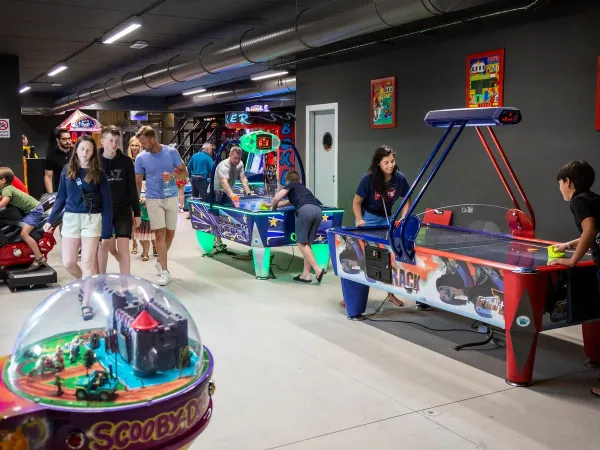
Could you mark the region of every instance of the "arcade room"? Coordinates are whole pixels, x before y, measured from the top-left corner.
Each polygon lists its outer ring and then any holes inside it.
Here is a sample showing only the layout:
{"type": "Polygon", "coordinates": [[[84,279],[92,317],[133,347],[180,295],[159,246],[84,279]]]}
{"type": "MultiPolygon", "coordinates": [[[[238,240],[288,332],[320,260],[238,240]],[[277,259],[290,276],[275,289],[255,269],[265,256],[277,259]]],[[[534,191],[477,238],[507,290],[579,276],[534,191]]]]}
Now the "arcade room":
{"type": "Polygon", "coordinates": [[[596,450],[600,448],[600,18],[599,0],[340,0],[2,0],[0,54],[0,450],[596,450]]]}

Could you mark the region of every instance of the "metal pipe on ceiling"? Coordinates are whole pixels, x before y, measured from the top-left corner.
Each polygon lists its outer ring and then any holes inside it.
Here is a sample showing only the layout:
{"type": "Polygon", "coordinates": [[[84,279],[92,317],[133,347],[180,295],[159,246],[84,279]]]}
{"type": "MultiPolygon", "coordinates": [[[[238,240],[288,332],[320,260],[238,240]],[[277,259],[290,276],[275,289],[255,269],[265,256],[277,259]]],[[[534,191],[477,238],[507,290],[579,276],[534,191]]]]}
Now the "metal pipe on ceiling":
{"type": "Polygon", "coordinates": [[[192,107],[203,106],[219,103],[231,102],[287,93],[292,93],[296,91],[296,79],[294,75],[289,77],[269,79],[258,81],[251,81],[240,83],[228,88],[219,88],[205,93],[176,99],[167,105],[168,110],[175,111],[192,107]]]}
{"type": "Polygon", "coordinates": [[[371,33],[448,13],[499,3],[504,0],[336,0],[320,6],[301,10],[294,20],[268,29],[249,29],[242,33],[239,38],[225,43],[209,44],[200,49],[197,55],[190,57],[177,56],[170,59],[81,90],[56,102],[52,112],[56,113],[144,92],[180,81],[185,81],[269,60],[371,33]]]}

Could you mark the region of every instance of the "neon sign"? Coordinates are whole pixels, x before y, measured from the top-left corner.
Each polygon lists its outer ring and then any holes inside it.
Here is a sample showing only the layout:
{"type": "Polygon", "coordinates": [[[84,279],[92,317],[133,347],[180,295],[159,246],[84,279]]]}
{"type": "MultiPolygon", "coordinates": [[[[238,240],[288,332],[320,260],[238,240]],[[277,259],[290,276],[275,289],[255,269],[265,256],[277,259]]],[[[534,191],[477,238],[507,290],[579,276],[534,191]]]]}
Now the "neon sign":
{"type": "Polygon", "coordinates": [[[269,106],[266,104],[264,105],[253,105],[248,107],[247,106],[245,110],[248,112],[270,112],[269,106]]]}

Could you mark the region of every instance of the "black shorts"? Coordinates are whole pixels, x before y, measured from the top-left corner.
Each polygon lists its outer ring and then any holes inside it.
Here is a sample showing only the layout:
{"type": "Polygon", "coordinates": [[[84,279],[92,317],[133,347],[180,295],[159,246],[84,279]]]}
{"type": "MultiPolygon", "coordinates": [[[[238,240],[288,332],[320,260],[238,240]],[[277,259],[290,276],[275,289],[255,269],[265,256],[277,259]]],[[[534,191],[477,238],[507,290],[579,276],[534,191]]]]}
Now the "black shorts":
{"type": "Polygon", "coordinates": [[[113,208],[113,235],[117,238],[127,238],[131,239],[133,230],[133,217],[131,208],[128,204],[128,206],[117,207],[113,208]]]}

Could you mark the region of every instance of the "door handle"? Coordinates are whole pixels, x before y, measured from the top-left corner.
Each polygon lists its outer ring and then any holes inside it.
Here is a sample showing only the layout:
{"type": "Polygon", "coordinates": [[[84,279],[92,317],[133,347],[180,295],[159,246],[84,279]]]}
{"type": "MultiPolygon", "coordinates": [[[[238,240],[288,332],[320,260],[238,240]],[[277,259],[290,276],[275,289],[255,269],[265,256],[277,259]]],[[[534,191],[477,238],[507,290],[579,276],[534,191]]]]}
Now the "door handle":
{"type": "Polygon", "coordinates": [[[336,183],[335,182],[335,175],[333,175],[332,178],[332,182],[336,183]]]}

